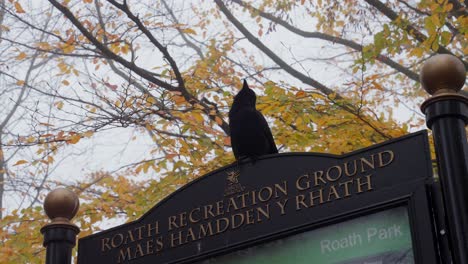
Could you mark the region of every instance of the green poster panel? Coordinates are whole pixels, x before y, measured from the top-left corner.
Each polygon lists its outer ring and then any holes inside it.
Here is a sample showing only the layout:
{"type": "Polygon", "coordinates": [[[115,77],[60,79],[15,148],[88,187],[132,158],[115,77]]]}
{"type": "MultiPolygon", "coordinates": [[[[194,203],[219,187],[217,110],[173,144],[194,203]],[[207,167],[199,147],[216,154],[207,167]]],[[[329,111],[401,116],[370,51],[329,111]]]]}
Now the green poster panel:
{"type": "Polygon", "coordinates": [[[326,264],[414,264],[414,260],[408,215],[406,207],[398,207],[361,217],[292,236],[231,253],[226,255],[198,262],[200,264],[281,264],[287,263],[304,264],[317,263],[326,264]]]}

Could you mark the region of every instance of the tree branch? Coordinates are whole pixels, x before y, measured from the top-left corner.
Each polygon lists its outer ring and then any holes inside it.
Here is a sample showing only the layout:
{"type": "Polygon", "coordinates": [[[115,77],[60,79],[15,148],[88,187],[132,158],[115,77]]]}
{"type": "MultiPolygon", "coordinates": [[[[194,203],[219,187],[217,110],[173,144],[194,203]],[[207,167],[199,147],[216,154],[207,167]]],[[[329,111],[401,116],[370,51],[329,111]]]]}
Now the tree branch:
{"type": "MultiPolygon", "coordinates": [[[[180,86],[174,86],[155,77],[154,74],[144,69],[139,67],[134,63],[126,60],[113,52],[98,40],[85,28],[68,8],[59,3],[55,0],[47,0],[63,14],[64,14],[67,19],[71,21],[74,26],[104,55],[108,58],[113,60],[119,63],[125,67],[131,70],[143,78],[169,91],[182,93],[187,102],[193,105],[196,104],[200,104],[203,108],[204,113],[212,120],[215,121],[217,116],[223,121],[219,126],[225,133],[229,135],[229,126],[218,112],[216,116],[210,115],[210,107],[197,99],[185,89],[185,84],[180,72],[175,72],[180,86]]],[[[140,21],[138,24],[144,28],[140,28],[150,40],[154,44],[158,47],[168,60],[172,60],[166,48],[161,45],[144,26],[140,21]]],[[[110,3],[114,2],[114,5],[119,8],[125,8],[121,11],[125,11],[126,3],[120,4],[112,0],[108,0],[110,3]]],[[[127,7],[128,12],[127,16],[130,14],[129,18],[136,19],[135,23],[140,20],[130,12],[127,7]]],[[[171,65],[174,70],[178,69],[174,61],[171,65]]]]}
{"type": "MultiPolygon", "coordinates": [[[[287,22],[271,14],[264,12],[249,5],[240,0],[233,0],[231,1],[242,6],[253,10],[261,16],[284,27],[285,28],[296,34],[306,38],[315,38],[324,40],[343,45],[353,49],[357,51],[362,52],[363,46],[353,41],[334,36],[329,35],[321,32],[310,32],[304,31],[293,26],[287,22]]],[[[375,58],[379,61],[402,73],[414,81],[419,82],[419,75],[388,57],[384,55],[379,55],[375,58]]]]}
{"type": "MultiPolygon", "coordinates": [[[[187,44],[190,47],[196,52],[201,59],[204,59],[204,56],[202,51],[200,48],[187,38],[186,34],[179,28],[176,28],[182,38],[187,44]]],[[[180,24],[180,23],[174,13],[165,0],[162,0],[162,2],[168,12],[175,24],[180,24]]]]}
{"type": "MultiPolygon", "coordinates": [[[[374,7],[379,11],[386,16],[391,20],[394,21],[398,19],[398,14],[388,7],[383,3],[378,0],[365,0],[368,4],[374,7]]],[[[423,42],[427,40],[427,36],[426,36],[416,28],[412,25],[408,23],[409,24],[402,28],[410,35],[418,41],[422,43],[423,42]]],[[[451,51],[446,48],[442,46],[439,46],[438,50],[436,52],[440,54],[450,54],[455,56],[451,51]]],[[[466,69],[468,69],[468,62],[464,61],[463,58],[461,58],[457,56],[464,64],[466,69]]]]}
{"type": "MultiPolygon", "coordinates": [[[[246,29],[241,22],[236,19],[233,14],[229,11],[225,5],[222,0],[214,0],[217,5],[227,18],[247,39],[287,72],[304,83],[310,85],[325,94],[328,95],[336,94],[335,91],[327,87],[321,83],[305,75],[298,71],[293,68],[279,57],[246,29]]],[[[336,98],[342,98],[338,93],[336,98]]]]}

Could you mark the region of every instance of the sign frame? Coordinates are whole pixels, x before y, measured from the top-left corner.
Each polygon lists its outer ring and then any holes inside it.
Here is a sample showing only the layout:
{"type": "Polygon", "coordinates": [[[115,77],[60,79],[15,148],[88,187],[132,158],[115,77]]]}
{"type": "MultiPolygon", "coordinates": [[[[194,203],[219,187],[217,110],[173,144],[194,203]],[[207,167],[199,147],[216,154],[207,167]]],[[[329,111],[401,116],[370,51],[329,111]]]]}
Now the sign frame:
{"type": "Polygon", "coordinates": [[[382,199],[371,205],[359,208],[352,212],[329,218],[319,222],[307,223],[300,227],[277,233],[273,233],[267,237],[250,240],[238,245],[233,245],[228,248],[217,250],[201,256],[170,263],[178,264],[195,263],[199,261],[213,257],[219,256],[264,243],[270,242],[290,236],[335,224],[356,218],[398,207],[406,207],[408,211],[408,219],[411,231],[412,245],[415,261],[415,263],[435,264],[441,263],[437,248],[435,236],[434,218],[424,217],[431,214],[432,211],[430,206],[428,194],[430,182],[425,182],[422,186],[420,181],[412,184],[389,190],[396,193],[389,201],[385,194],[382,194],[382,199]]]}
{"type": "MultiPolygon", "coordinates": [[[[314,208],[298,208],[297,197],[303,195],[298,190],[294,193],[296,200],[296,214],[292,216],[278,216],[282,221],[277,220],[261,225],[254,229],[250,228],[243,233],[229,232],[210,237],[208,243],[215,245],[199,251],[185,245],[171,249],[175,259],[156,261],[154,259],[147,261],[142,257],[120,263],[160,263],[171,264],[194,263],[198,261],[289,236],[398,206],[407,206],[415,263],[435,264],[440,262],[437,248],[436,233],[429,191],[433,180],[431,162],[426,131],[421,131],[342,155],[336,155],[317,153],[284,153],[260,157],[254,164],[249,160],[223,167],[207,174],[182,187],[156,205],[136,221],[106,230],[80,239],[78,250],[78,264],[91,263],[119,263],[107,260],[108,256],[103,255],[99,260],[94,256],[88,256],[92,249],[98,250],[99,244],[96,240],[107,241],[100,244],[103,250],[111,247],[109,241],[113,234],[126,231],[154,216],[158,210],[161,214],[174,215],[176,211],[175,205],[185,203],[194,203],[190,198],[197,194],[210,196],[214,193],[202,193],[204,183],[209,188],[214,186],[225,190],[212,190],[217,193],[224,192],[225,197],[248,189],[252,186],[258,186],[271,179],[263,176],[256,178],[244,176],[255,175],[270,168],[265,165],[276,166],[276,170],[284,170],[279,163],[288,164],[293,163],[301,164],[316,163],[312,167],[320,165],[322,161],[330,164],[327,173],[336,175],[340,162],[364,155],[372,155],[372,160],[380,158],[380,162],[383,178],[377,178],[378,189],[360,190],[356,196],[334,202],[323,203],[314,208]],[[389,164],[382,160],[384,155],[393,152],[403,157],[390,157],[396,160],[391,169],[383,168],[389,164]],[[237,174],[229,174],[238,166],[242,182],[237,174]],[[392,170],[399,172],[405,171],[404,175],[400,174],[393,175],[392,170]],[[405,146],[409,146],[407,153],[403,150],[405,146]],[[403,169],[394,164],[404,164],[403,169]],[[228,177],[221,178],[226,172],[228,177]],[[415,159],[414,165],[410,159],[415,159]],[[223,246],[218,245],[224,241],[223,246]],[[180,198],[179,203],[175,201],[180,198]]],[[[362,174],[363,182],[357,182],[361,187],[365,186],[364,179],[370,181],[370,176],[362,174]]],[[[324,182],[322,178],[315,176],[315,184],[319,178],[324,182]]],[[[303,169],[290,166],[296,171],[303,169]]],[[[177,228],[174,218],[172,225],[177,228]]]]}

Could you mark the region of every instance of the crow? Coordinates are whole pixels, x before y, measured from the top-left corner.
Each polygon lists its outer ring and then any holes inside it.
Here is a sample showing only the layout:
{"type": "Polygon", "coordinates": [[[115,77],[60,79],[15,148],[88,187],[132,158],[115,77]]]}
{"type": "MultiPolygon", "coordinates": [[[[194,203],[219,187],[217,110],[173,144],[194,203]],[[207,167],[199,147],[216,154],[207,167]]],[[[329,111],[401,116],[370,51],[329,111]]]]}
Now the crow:
{"type": "Polygon", "coordinates": [[[244,80],[243,87],[235,97],[229,113],[229,124],[231,136],[231,143],[234,154],[237,161],[247,157],[256,160],[257,157],[262,155],[278,153],[271,131],[265,118],[256,108],[256,95],[254,91],[249,88],[246,80],[244,80]]]}

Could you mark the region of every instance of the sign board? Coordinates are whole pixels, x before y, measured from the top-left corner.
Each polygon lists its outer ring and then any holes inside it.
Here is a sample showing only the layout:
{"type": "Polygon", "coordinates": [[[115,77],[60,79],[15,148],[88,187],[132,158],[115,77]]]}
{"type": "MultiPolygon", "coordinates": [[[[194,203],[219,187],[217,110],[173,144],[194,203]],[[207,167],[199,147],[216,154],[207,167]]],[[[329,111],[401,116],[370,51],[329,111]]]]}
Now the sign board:
{"type": "MultiPolygon", "coordinates": [[[[426,132],[420,132],[340,156],[311,153],[288,153],[265,156],[254,162],[248,160],[216,170],[186,185],[162,201],[136,221],[79,239],[78,264],[135,263],[145,264],[182,263],[202,263],[237,250],[276,241],[289,241],[298,235],[311,243],[320,243],[320,248],[308,249],[319,263],[321,250],[337,248],[339,237],[333,237],[328,230],[333,227],[343,228],[342,234],[353,232],[361,237],[364,248],[365,234],[374,225],[381,230],[386,228],[400,237],[394,248],[395,252],[407,250],[416,263],[437,263],[431,216],[426,186],[432,179],[432,170],[426,132]],[[383,219],[393,219],[387,215],[399,212],[399,216],[387,223],[383,219]],[[368,227],[356,225],[357,221],[370,221],[368,227]],[[362,228],[351,231],[353,225],[362,228]],[[322,242],[328,239],[331,243],[322,242]]],[[[371,244],[376,247],[367,247],[362,256],[349,254],[345,248],[332,256],[343,254],[343,258],[329,263],[349,263],[344,261],[364,257],[377,257],[380,252],[377,247],[387,247],[391,244],[371,244]]]]}
{"type": "Polygon", "coordinates": [[[327,264],[333,264],[337,263],[346,264],[376,263],[383,264],[410,264],[415,263],[414,259],[409,221],[406,207],[397,207],[325,227],[305,232],[267,243],[234,252],[223,256],[212,258],[198,262],[197,264],[262,264],[283,263],[306,264],[314,263],[327,264]]]}

